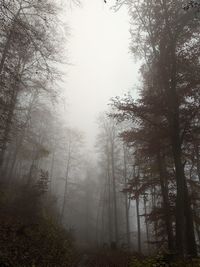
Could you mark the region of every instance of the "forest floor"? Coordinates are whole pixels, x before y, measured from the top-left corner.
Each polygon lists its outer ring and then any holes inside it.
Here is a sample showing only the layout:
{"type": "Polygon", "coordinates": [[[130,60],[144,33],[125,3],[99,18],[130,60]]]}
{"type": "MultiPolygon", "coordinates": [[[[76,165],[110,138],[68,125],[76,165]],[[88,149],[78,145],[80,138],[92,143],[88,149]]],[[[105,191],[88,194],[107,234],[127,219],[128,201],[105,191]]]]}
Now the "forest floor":
{"type": "Polygon", "coordinates": [[[132,256],[130,253],[123,252],[121,251],[101,250],[97,250],[95,251],[90,252],[88,251],[81,254],[80,260],[77,267],[128,267],[130,264],[132,256]]]}
{"type": "Polygon", "coordinates": [[[123,251],[115,250],[105,250],[87,251],[81,254],[78,263],[77,267],[200,267],[200,259],[188,259],[186,260],[176,259],[171,260],[168,254],[164,256],[160,254],[150,257],[139,256],[137,253],[132,253],[123,251]]]}

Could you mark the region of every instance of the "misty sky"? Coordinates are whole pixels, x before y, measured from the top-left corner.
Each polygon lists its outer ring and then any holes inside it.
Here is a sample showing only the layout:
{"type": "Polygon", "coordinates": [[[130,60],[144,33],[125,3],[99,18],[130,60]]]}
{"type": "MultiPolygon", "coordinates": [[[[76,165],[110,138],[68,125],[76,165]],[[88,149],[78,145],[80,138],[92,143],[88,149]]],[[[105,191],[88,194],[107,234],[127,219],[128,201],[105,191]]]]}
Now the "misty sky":
{"type": "Polygon", "coordinates": [[[118,95],[122,95],[126,92],[132,90],[137,81],[139,64],[135,64],[133,56],[129,51],[130,40],[129,25],[129,18],[126,9],[124,8],[117,12],[110,10],[109,5],[103,3],[103,0],[84,0],[81,8],[74,8],[67,13],[67,22],[70,28],[70,36],[67,45],[70,62],[74,65],[69,67],[66,79],[66,90],[68,105],[68,109],[67,113],[70,113],[70,127],[76,127],[85,132],[87,142],[90,147],[94,144],[95,136],[97,132],[97,126],[96,121],[99,113],[106,110],[110,98],[118,95]]]}

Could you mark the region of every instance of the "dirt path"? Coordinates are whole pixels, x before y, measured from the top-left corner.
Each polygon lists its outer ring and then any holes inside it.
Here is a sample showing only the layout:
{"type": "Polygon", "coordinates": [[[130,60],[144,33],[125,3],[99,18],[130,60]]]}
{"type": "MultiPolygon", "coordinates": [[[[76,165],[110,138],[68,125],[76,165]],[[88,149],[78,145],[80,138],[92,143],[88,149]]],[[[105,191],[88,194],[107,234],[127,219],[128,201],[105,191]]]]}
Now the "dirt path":
{"type": "Polygon", "coordinates": [[[79,263],[77,267],[128,267],[129,265],[130,255],[120,252],[110,252],[102,251],[104,252],[85,253],[82,255],[79,263]]]}

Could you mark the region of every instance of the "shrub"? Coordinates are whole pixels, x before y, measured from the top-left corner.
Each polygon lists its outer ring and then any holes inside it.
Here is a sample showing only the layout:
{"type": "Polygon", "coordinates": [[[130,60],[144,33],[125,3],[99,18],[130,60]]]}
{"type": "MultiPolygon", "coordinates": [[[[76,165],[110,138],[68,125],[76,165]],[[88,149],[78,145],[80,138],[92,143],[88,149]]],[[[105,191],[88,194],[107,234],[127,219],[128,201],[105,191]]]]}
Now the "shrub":
{"type": "Polygon", "coordinates": [[[50,204],[51,197],[49,197],[45,194],[41,194],[38,188],[39,187],[16,184],[12,186],[5,185],[1,186],[0,197],[0,266],[17,267],[68,267],[73,267],[74,263],[74,251],[72,239],[67,231],[63,229],[56,219],[56,214],[53,208],[50,204]]]}

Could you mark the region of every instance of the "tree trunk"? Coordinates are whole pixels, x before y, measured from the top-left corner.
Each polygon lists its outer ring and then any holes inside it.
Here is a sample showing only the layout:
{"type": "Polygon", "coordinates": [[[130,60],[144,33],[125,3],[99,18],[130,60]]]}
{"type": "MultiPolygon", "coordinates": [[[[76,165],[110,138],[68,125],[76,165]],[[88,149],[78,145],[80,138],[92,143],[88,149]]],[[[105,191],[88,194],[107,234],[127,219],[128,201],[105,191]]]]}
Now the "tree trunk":
{"type": "Polygon", "coordinates": [[[7,177],[7,175],[9,168],[11,160],[12,152],[10,148],[7,152],[8,152],[6,157],[3,163],[1,174],[0,180],[1,179],[7,177]]]}
{"type": "Polygon", "coordinates": [[[53,184],[53,178],[54,170],[55,156],[55,149],[54,147],[53,151],[51,163],[50,172],[50,192],[52,192],[53,184]]]}
{"type": "Polygon", "coordinates": [[[193,220],[191,206],[188,191],[186,179],[184,171],[184,165],[182,162],[182,153],[180,133],[180,123],[178,102],[176,92],[172,85],[170,92],[172,107],[174,112],[171,115],[171,129],[172,137],[171,135],[172,144],[172,148],[174,160],[175,167],[177,188],[176,211],[176,243],[177,249],[179,254],[183,256],[187,254],[194,256],[197,256],[197,251],[195,239],[194,230],[193,220]]]}
{"type": "MultiPolygon", "coordinates": [[[[197,255],[197,251],[195,239],[193,221],[192,214],[184,170],[184,166],[182,160],[182,138],[181,133],[180,122],[179,105],[180,107],[179,98],[177,92],[177,73],[176,50],[176,43],[167,23],[167,32],[166,36],[162,39],[162,46],[165,42],[165,45],[160,47],[161,56],[160,61],[161,78],[162,82],[161,86],[163,86],[164,90],[168,103],[168,112],[167,117],[169,125],[170,134],[172,150],[175,168],[175,173],[177,189],[176,206],[176,243],[177,253],[181,256],[187,254],[195,256],[197,255]],[[166,48],[166,42],[168,45],[166,48]]],[[[166,23],[168,18],[166,12],[166,23]]],[[[165,1],[162,2],[166,5],[165,1]]],[[[165,6],[165,12],[167,10],[165,6]]]]}
{"type": "Polygon", "coordinates": [[[5,152],[6,152],[7,144],[9,140],[9,136],[12,122],[13,117],[16,103],[18,93],[18,89],[14,88],[12,92],[11,99],[7,116],[5,123],[5,127],[2,139],[1,143],[2,142],[0,154],[0,169],[2,168],[4,160],[5,152]]]}
{"type": "Polygon", "coordinates": [[[108,179],[108,221],[109,237],[109,244],[111,245],[113,238],[112,223],[112,216],[111,201],[111,181],[109,169],[109,163],[108,165],[107,175],[108,179]]]}
{"type": "MultiPolygon", "coordinates": [[[[130,248],[130,231],[129,214],[129,209],[128,198],[128,194],[126,191],[125,196],[125,205],[126,221],[126,236],[128,248],[130,248]]],[[[123,146],[124,158],[124,177],[125,189],[127,186],[127,164],[126,160],[127,158],[125,145],[123,146]]]]}
{"type": "Polygon", "coordinates": [[[145,194],[144,197],[144,205],[145,219],[146,234],[147,242],[148,252],[150,255],[150,250],[149,241],[150,243],[149,234],[149,229],[147,219],[147,200],[145,194]]]}
{"type": "Polygon", "coordinates": [[[63,223],[65,210],[66,208],[67,198],[68,182],[70,168],[71,158],[71,150],[70,145],[69,143],[69,147],[68,150],[69,148],[68,155],[67,163],[66,172],[65,181],[64,194],[62,207],[61,212],[61,223],[63,223]]]}
{"type": "Polygon", "coordinates": [[[106,229],[105,224],[105,212],[106,208],[105,210],[106,204],[106,183],[103,191],[102,194],[102,210],[101,225],[101,243],[104,244],[106,242],[105,233],[106,232],[105,229],[106,231],[105,227],[106,229]]]}
{"type": "Polygon", "coordinates": [[[170,208],[168,194],[167,175],[167,173],[164,166],[165,165],[164,160],[161,156],[159,151],[157,156],[159,173],[160,179],[161,190],[162,194],[163,202],[163,206],[165,214],[164,215],[165,220],[166,230],[168,241],[168,247],[169,251],[173,251],[174,249],[174,241],[172,225],[172,220],[170,212],[170,208]]]}
{"type": "Polygon", "coordinates": [[[140,219],[139,204],[139,197],[137,197],[136,200],[136,209],[137,221],[137,225],[138,241],[138,253],[141,253],[141,230],[140,219]]]}
{"type": "Polygon", "coordinates": [[[118,233],[118,220],[117,207],[117,203],[116,186],[116,179],[115,174],[114,157],[114,145],[112,140],[111,143],[111,161],[112,173],[112,177],[113,193],[114,210],[114,216],[115,232],[115,241],[117,246],[119,240],[118,233]]]}
{"type": "MultiPolygon", "coordinates": [[[[139,198],[139,196],[137,196],[136,199],[136,211],[137,221],[137,225],[138,241],[138,253],[141,253],[141,231],[140,216],[139,198]]],[[[135,168],[134,166],[134,174],[136,182],[136,193],[138,189],[139,177],[139,171],[138,169],[138,173],[136,176],[135,168]]]]}
{"type": "Polygon", "coordinates": [[[194,144],[194,148],[196,156],[197,162],[196,167],[197,165],[197,175],[200,183],[200,159],[199,146],[197,141],[195,139],[194,144]]]}
{"type": "MultiPolygon", "coordinates": [[[[157,197],[156,199],[156,186],[154,185],[151,190],[151,200],[152,208],[156,207],[156,203],[157,205],[156,201],[157,197]]],[[[154,222],[155,239],[156,244],[155,247],[156,245],[156,249],[159,249],[158,240],[158,224],[156,219],[154,222]]]]}
{"type": "Polygon", "coordinates": [[[12,159],[12,161],[9,173],[8,174],[8,179],[12,179],[13,171],[16,163],[17,157],[22,147],[24,139],[26,135],[26,131],[27,129],[28,123],[31,117],[31,112],[34,104],[37,97],[37,90],[33,95],[31,100],[29,104],[28,111],[26,117],[25,124],[24,122],[23,128],[20,135],[19,140],[17,140],[16,148],[15,149],[12,159]]]}

